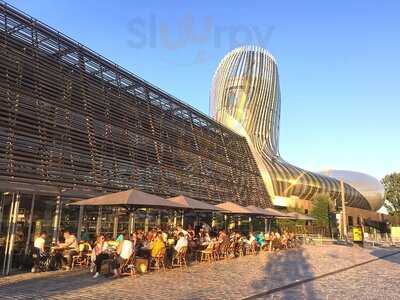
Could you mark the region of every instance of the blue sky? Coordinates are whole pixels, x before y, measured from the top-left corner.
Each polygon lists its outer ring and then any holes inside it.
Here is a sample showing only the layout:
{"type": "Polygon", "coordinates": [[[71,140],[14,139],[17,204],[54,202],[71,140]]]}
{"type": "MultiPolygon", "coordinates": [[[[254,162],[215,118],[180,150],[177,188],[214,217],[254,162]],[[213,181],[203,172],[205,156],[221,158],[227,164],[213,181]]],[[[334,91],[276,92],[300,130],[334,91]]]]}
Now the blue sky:
{"type": "Polygon", "coordinates": [[[354,170],[368,173],[379,178],[390,172],[400,171],[400,127],[399,123],[400,51],[400,2],[396,1],[167,1],[52,1],[48,0],[34,1],[18,0],[9,3],[64,33],[202,111],[209,114],[209,90],[213,74],[219,62],[230,49],[243,44],[256,44],[267,48],[274,56],[278,63],[282,96],[280,151],[284,159],[305,169],[316,170],[329,168],[354,170]]]}

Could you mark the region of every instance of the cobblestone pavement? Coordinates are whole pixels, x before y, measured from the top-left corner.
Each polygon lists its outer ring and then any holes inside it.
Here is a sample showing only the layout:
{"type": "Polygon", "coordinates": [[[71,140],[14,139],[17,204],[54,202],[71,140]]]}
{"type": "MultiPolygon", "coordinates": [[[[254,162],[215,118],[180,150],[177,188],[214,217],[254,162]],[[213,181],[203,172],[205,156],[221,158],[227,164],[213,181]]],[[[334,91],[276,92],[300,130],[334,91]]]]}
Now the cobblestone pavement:
{"type": "MultiPolygon", "coordinates": [[[[26,273],[7,277],[0,277],[0,299],[149,299],[240,299],[254,295],[298,281],[347,267],[398,251],[398,249],[363,249],[356,246],[352,247],[329,245],[311,246],[274,253],[265,253],[212,263],[195,264],[185,271],[173,270],[149,274],[133,278],[127,277],[114,280],[106,278],[92,279],[86,271],[62,272],[53,272],[37,274],[26,273]]],[[[359,299],[394,298],[400,294],[400,285],[396,282],[400,274],[400,253],[371,263],[284,290],[271,295],[259,297],[266,299],[359,299]]]]}
{"type": "Polygon", "coordinates": [[[399,282],[400,274],[400,254],[385,258],[342,272],[302,284],[265,297],[261,297],[257,299],[400,299],[400,286],[399,282]]]}

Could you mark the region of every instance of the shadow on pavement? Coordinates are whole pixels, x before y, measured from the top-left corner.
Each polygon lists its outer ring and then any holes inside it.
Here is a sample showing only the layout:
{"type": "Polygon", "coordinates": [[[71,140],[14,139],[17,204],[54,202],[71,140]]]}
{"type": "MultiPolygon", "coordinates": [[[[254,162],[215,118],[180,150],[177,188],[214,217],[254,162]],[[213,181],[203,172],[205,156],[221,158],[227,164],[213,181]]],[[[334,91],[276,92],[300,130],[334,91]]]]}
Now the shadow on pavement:
{"type": "Polygon", "coordinates": [[[8,277],[0,277],[0,295],[12,295],[12,298],[21,299],[28,297],[36,299],[39,298],[45,298],[50,296],[61,295],[73,291],[110,281],[108,278],[102,278],[94,279],[89,275],[87,271],[77,271],[67,272],[51,272],[35,274],[21,274],[8,277]]]}
{"type": "Polygon", "coordinates": [[[373,250],[369,253],[377,258],[388,261],[393,263],[400,264],[400,248],[377,248],[373,250]]]}
{"type": "Polygon", "coordinates": [[[265,276],[261,279],[257,280],[252,283],[253,288],[260,293],[259,296],[249,298],[257,299],[260,298],[265,299],[268,297],[275,299],[319,299],[315,293],[312,284],[300,285],[296,288],[283,289],[269,294],[267,291],[276,289],[298,281],[313,277],[314,275],[305,253],[304,249],[301,248],[297,249],[286,250],[278,253],[271,253],[268,261],[264,268],[265,276]]]}

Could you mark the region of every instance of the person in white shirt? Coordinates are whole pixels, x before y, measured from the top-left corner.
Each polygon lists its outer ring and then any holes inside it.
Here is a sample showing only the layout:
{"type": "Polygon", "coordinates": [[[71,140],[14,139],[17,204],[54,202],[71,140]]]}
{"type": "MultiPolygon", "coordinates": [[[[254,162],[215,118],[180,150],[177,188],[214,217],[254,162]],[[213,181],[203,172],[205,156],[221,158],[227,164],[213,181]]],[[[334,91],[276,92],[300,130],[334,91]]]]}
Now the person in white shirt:
{"type": "Polygon", "coordinates": [[[134,249],[133,244],[131,240],[129,240],[129,236],[126,234],[123,241],[118,245],[117,252],[117,256],[114,260],[112,264],[112,268],[114,273],[114,277],[119,277],[120,275],[120,268],[134,253],[134,249]]]}
{"type": "Polygon", "coordinates": [[[41,258],[45,252],[45,244],[47,236],[47,232],[43,231],[42,231],[39,236],[35,238],[34,242],[33,257],[34,261],[34,265],[31,271],[32,272],[36,272],[39,268],[41,258]]]}
{"type": "Polygon", "coordinates": [[[179,237],[179,233],[183,233],[183,234],[187,239],[188,233],[188,231],[187,231],[182,228],[183,227],[178,225],[176,229],[176,230],[178,234],[179,237]]]}
{"type": "Polygon", "coordinates": [[[174,248],[177,253],[179,253],[179,252],[183,247],[187,247],[188,245],[188,241],[187,239],[181,231],[178,235],[178,240],[174,248]]]}
{"type": "Polygon", "coordinates": [[[44,231],[42,232],[41,232],[39,236],[34,240],[34,247],[36,250],[37,248],[40,254],[41,254],[45,252],[45,242],[47,235],[48,234],[44,231]]]}

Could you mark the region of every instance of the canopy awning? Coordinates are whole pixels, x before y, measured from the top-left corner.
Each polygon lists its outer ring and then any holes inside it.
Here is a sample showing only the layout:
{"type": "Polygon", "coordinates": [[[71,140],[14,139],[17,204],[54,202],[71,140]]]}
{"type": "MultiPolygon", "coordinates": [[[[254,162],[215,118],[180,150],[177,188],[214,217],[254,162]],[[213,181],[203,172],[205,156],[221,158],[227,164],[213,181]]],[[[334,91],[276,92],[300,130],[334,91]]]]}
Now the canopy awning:
{"type": "Polygon", "coordinates": [[[288,212],[290,213],[286,213],[284,217],[281,218],[284,219],[288,219],[299,220],[308,221],[312,221],[316,220],[316,219],[307,215],[296,212],[288,212]]]}
{"type": "Polygon", "coordinates": [[[251,206],[247,206],[246,209],[247,209],[253,213],[255,215],[263,216],[266,217],[270,216],[265,209],[263,209],[253,205],[249,205],[251,206]]]}
{"type": "Polygon", "coordinates": [[[189,197],[183,195],[179,195],[179,196],[168,198],[169,201],[176,203],[180,205],[186,209],[194,210],[209,211],[221,211],[221,209],[214,205],[209,204],[205,202],[193,199],[189,197]]]}
{"type": "Polygon", "coordinates": [[[277,218],[281,217],[285,217],[286,215],[286,214],[278,210],[271,208],[266,208],[263,210],[267,211],[268,215],[270,215],[272,217],[277,217],[277,218]]]}
{"type": "Polygon", "coordinates": [[[247,208],[232,202],[229,201],[216,205],[215,206],[224,211],[223,212],[225,213],[230,214],[237,214],[250,215],[255,214],[248,209],[247,208]]]}
{"type": "Polygon", "coordinates": [[[119,192],[107,194],[100,196],[71,203],[71,205],[99,206],[109,206],[142,207],[147,207],[181,209],[185,208],[185,206],[181,204],[165,199],[161,197],[133,189],[130,190],[119,192]]]}

